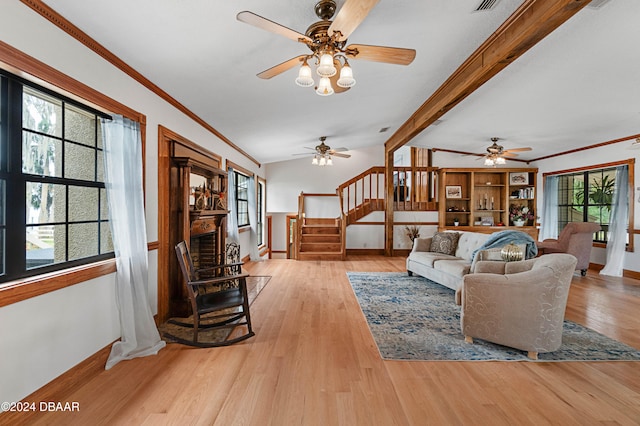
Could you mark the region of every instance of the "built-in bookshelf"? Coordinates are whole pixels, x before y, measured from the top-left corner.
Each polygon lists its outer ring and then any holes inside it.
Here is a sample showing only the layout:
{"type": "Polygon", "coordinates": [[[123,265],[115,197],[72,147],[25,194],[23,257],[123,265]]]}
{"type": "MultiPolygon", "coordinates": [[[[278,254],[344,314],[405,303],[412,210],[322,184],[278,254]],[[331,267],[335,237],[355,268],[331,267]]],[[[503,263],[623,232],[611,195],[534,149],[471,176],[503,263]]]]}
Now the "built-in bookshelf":
{"type": "Polygon", "coordinates": [[[536,193],[537,169],[530,168],[470,169],[462,169],[447,168],[439,170],[439,230],[454,229],[469,231],[490,233],[513,227],[537,237],[536,219],[536,193]],[[515,207],[526,208],[534,215],[521,226],[517,226],[510,218],[510,210],[515,207]]]}

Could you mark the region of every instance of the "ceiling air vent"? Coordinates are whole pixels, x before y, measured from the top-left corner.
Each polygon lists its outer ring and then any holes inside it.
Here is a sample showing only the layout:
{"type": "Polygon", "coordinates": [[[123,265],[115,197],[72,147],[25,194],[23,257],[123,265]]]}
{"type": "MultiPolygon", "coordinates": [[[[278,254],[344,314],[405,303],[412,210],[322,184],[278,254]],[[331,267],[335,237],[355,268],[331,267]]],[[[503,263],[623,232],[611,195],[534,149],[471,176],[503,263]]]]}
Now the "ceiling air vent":
{"type": "Polygon", "coordinates": [[[390,127],[384,127],[380,129],[379,132],[379,133],[383,133],[388,131],[390,127]]]}
{"type": "Polygon", "coordinates": [[[500,1],[498,0],[481,0],[480,4],[478,6],[475,10],[476,11],[483,11],[490,10],[500,1]]]}

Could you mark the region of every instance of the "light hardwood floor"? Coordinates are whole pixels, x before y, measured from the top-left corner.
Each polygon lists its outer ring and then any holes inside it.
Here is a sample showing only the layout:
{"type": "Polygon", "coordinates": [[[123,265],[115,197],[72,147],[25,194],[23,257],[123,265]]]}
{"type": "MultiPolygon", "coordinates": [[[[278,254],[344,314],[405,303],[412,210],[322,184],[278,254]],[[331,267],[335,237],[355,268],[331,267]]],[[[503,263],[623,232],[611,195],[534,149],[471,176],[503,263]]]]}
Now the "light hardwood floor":
{"type": "MultiPolygon", "coordinates": [[[[99,375],[65,397],[65,401],[79,401],[80,413],[40,413],[33,424],[131,424],[302,425],[442,425],[447,424],[537,425],[640,424],[640,362],[450,362],[382,361],[346,276],[346,271],[404,271],[404,258],[388,258],[380,256],[354,256],[345,261],[296,261],[280,259],[248,264],[246,270],[255,275],[271,275],[272,279],[253,304],[251,310],[256,336],[242,343],[226,348],[197,349],[171,344],[155,356],[123,362],[99,375]]],[[[567,318],[640,349],[640,282],[631,279],[603,278],[590,270],[587,277],[574,276],[567,312],[567,318]]]]}

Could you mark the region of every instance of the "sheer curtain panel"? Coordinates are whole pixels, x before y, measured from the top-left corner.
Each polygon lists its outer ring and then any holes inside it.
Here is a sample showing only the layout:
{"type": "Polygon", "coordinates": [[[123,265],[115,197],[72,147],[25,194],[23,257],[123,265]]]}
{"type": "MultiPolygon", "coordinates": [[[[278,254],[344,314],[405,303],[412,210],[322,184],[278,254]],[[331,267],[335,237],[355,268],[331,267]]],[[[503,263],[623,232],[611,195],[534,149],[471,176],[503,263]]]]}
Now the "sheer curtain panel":
{"type": "Polygon", "coordinates": [[[540,231],[539,240],[558,237],[558,188],[559,176],[547,176],[545,180],[542,212],[542,222],[540,231]]]}
{"type": "Polygon", "coordinates": [[[609,223],[609,236],[606,248],[606,264],[599,274],[621,277],[623,274],[623,269],[625,253],[628,218],[628,193],[627,189],[628,181],[628,166],[618,166],[616,170],[615,186],[609,223]]]}
{"type": "Polygon", "coordinates": [[[261,260],[259,255],[257,229],[257,208],[256,185],[256,181],[254,176],[252,176],[249,181],[248,200],[249,219],[250,229],[250,259],[253,261],[261,260]]]}
{"type": "Polygon", "coordinates": [[[110,223],[117,266],[116,279],[116,299],[119,311],[121,339],[112,346],[105,368],[109,369],[122,360],[156,354],[166,344],[161,339],[154,321],[148,298],[148,257],[142,179],[142,145],[138,123],[119,116],[114,116],[112,120],[101,120],[102,128],[104,152],[105,180],[110,218],[110,223]]]}

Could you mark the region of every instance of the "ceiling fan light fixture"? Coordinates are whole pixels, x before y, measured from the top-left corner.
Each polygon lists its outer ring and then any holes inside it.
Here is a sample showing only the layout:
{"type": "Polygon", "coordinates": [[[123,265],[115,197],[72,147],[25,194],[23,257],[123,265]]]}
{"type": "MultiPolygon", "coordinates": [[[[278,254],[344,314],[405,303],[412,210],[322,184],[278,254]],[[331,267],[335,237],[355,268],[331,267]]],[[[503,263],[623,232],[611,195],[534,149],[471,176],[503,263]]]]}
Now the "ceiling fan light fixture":
{"type": "Polygon", "coordinates": [[[319,82],[318,86],[316,90],[316,93],[321,96],[328,96],[333,94],[334,90],[328,77],[322,77],[319,82]]]}
{"type": "Polygon", "coordinates": [[[295,82],[298,86],[305,87],[312,87],[315,83],[312,77],[312,71],[305,58],[305,60],[299,70],[298,76],[295,80],[295,82]]]}
{"type": "Polygon", "coordinates": [[[324,156],[322,156],[319,161],[319,166],[325,166],[326,164],[326,160],[324,156]]]}
{"type": "Polygon", "coordinates": [[[338,86],[346,88],[351,87],[355,85],[356,81],[353,77],[353,73],[352,69],[346,61],[340,72],[340,77],[337,82],[338,86]]]}
{"type": "Polygon", "coordinates": [[[315,155],[314,156],[312,160],[312,165],[317,165],[319,164],[318,157],[319,156],[315,155]]]}
{"type": "Polygon", "coordinates": [[[321,54],[319,64],[316,71],[319,76],[323,77],[330,77],[334,76],[337,72],[334,62],[333,54],[329,52],[325,52],[321,54]]]}
{"type": "Polygon", "coordinates": [[[502,157],[498,156],[495,160],[495,164],[502,165],[506,164],[506,161],[504,157],[502,157]]]}
{"type": "Polygon", "coordinates": [[[327,156],[326,164],[329,166],[332,166],[333,164],[332,158],[329,156],[327,156]]]}
{"type": "Polygon", "coordinates": [[[487,166],[494,166],[494,162],[492,158],[488,157],[486,157],[484,161],[484,165],[487,166]]]}

